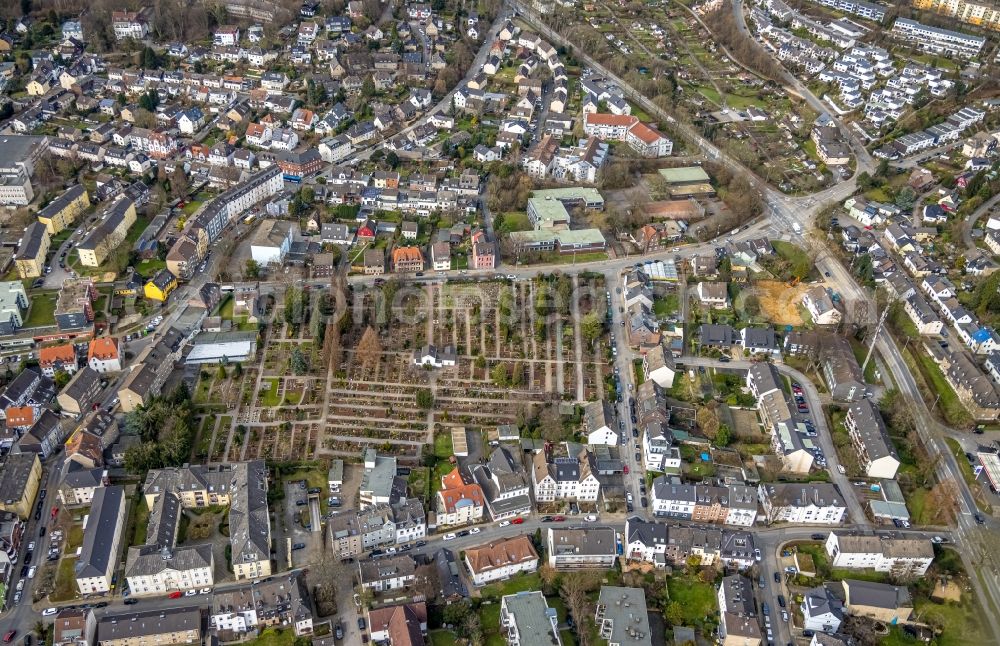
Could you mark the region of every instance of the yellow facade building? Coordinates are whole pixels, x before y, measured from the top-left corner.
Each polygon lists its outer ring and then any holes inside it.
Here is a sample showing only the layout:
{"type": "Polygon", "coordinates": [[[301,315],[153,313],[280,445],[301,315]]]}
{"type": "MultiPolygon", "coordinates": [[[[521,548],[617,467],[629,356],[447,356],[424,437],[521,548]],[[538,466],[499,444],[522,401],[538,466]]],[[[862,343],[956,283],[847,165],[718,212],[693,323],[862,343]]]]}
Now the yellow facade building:
{"type": "Polygon", "coordinates": [[[54,235],[65,229],[75,221],[79,214],[88,208],[91,204],[85,188],[81,185],[76,185],[71,187],[51,202],[39,212],[37,218],[46,228],[50,235],[54,235]]]}

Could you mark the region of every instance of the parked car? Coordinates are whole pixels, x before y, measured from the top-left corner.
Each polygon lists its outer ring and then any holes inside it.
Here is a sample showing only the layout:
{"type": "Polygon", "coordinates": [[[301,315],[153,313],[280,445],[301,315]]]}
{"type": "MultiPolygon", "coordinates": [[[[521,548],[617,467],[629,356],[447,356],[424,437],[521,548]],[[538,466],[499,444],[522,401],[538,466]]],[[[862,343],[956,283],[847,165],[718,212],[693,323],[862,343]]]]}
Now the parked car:
{"type": "Polygon", "coordinates": [[[305,548],[307,546],[303,543],[296,543],[292,545],[292,550],[300,550],[305,548]]]}
{"type": "Polygon", "coordinates": [[[363,617],[359,617],[357,623],[360,630],[364,630],[366,627],[366,622],[364,618],[363,617]]]}
{"type": "Polygon", "coordinates": [[[443,536],[442,540],[447,541],[456,539],[457,537],[455,533],[448,533],[443,536]]]}

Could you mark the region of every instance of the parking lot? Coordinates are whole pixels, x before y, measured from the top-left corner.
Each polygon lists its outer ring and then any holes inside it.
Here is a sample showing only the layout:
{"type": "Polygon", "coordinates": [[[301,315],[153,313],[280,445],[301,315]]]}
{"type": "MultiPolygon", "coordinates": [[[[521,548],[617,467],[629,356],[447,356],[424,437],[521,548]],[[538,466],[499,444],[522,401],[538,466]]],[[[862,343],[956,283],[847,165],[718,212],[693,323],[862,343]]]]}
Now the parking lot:
{"type": "Polygon", "coordinates": [[[322,517],[318,496],[328,496],[328,491],[322,490],[317,494],[310,494],[303,481],[291,479],[284,482],[284,509],[281,526],[275,528],[276,557],[279,569],[296,567],[323,559],[323,547],[322,517]]]}

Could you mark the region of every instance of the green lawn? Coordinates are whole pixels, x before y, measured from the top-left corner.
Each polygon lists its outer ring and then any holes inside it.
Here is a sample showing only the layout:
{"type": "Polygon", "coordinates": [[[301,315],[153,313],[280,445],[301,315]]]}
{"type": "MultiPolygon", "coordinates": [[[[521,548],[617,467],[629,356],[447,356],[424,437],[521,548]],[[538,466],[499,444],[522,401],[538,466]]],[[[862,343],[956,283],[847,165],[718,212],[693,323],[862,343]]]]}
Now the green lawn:
{"type": "Polygon", "coordinates": [[[524,591],[537,590],[541,589],[541,581],[540,576],[536,573],[529,573],[516,576],[506,581],[484,586],[481,590],[483,598],[495,598],[497,601],[504,596],[524,591]]]}
{"type": "Polygon", "coordinates": [[[773,240],[772,245],[776,254],[789,263],[789,276],[796,276],[802,280],[807,279],[813,268],[813,261],[806,251],[794,244],[789,242],[778,240],[773,240]]]}
{"type": "Polygon", "coordinates": [[[946,421],[951,425],[963,428],[969,427],[972,423],[971,415],[961,402],[953,389],[944,376],[937,364],[927,355],[920,353],[918,357],[924,376],[928,379],[935,395],[941,397],[937,405],[946,421]]]}
{"type": "Polygon", "coordinates": [[[631,109],[631,115],[637,118],[641,121],[645,122],[649,122],[653,120],[651,116],[641,108],[637,105],[635,103],[629,102],[631,109]]]}
{"type": "Polygon", "coordinates": [[[215,315],[219,316],[223,319],[232,320],[234,313],[235,299],[230,295],[220,304],[215,315]]]}
{"type": "Polygon", "coordinates": [[[188,216],[192,215],[201,206],[203,202],[195,200],[196,201],[187,202],[182,210],[185,215],[188,216]]]}
{"type": "Polygon", "coordinates": [[[938,623],[944,627],[937,639],[938,646],[957,646],[982,642],[982,628],[975,603],[949,604],[939,604],[929,600],[919,600],[915,601],[915,612],[920,615],[923,621],[931,623],[938,623]]]}
{"type": "Polygon", "coordinates": [[[133,511],[129,522],[133,523],[133,529],[131,545],[142,545],[146,543],[146,538],[149,514],[149,509],[143,497],[137,503],[133,505],[133,511]]]}
{"type": "Polygon", "coordinates": [[[699,625],[717,613],[717,602],[716,591],[713,585],[704,583],[693,576],[675,575],[668,579],[667,585],[670,601],[680,604],[683,611],[683,625],[699,625]]]}
{"type": "Polygon", "coordinates": [[[608,259],[608,254],[605,252],[586,252],[588,253],[564,254],[558,254],[553,256],[549,261],[555,264],[572,264],[594,262],[603,261],[608,259]]]}
{"type": "Polygon", "coordinates": [[[447,630],[435,630],[429,632],[430,642],[431,646],[455,646],[456,642],[455,634],[451,631],[447,630]]]}
{"type": "Polygon", "coordinates": [[[72,600],[77,597],[77,589],[75,581],[75,571],[76,557],[65,557],[60,561],[55,578],[53,590],[49,596],[50,601],[56,602],[72,600]]]}
{"type": "Polygon", "coordinates": [[[165,261],[157,259],[142,260],[144,261],[139,262],[135,268],[139,274],[147,278],[151,278],[158,272],[166,267],[165,261]]]}
{"type": "Polygon", "coordinates": [[[261,381],[261,401],[263,406],[272,407],[278,406],[282,403],[279,394],[279,380],[276,378],[268,378],[261,381]]]}
{"type": "Polygon", "coordinates": [[[653,310],[656,316],[660,318],[664,318],[679,311],[679,297],[675,294],[670,294],[662,298],[658,298],[654,301],[653,310]]]}
{"type": "Polygon", "coordinates": [[[294,630],[290,629],[268,628],[257,638],[243,643],[244,646],[291,646],[295,640],[294,630]]]}
{"type": "Polygon", "coordinates": [[[434,435],[434,456],[441,460],[448,460],[454,453],[451,436],[450,432],[441,432],[434,435]]]}
{"type": "Polygon", "coordinates": [[[526,212],[507,212],[503,214],[501,225],[497,229],[498,233],[509,233],[519,231],[530,231],[532,228],[526,212]]]}
{"type": "Polygon", "coordinates": [[[24,321],[24,327],[28,328],[46,326],[50,326],[55,324],[54,311],[56,307],[57,293],[52,292],[34,294],[30,300],[30,306],[28,314],[24,321]]]}

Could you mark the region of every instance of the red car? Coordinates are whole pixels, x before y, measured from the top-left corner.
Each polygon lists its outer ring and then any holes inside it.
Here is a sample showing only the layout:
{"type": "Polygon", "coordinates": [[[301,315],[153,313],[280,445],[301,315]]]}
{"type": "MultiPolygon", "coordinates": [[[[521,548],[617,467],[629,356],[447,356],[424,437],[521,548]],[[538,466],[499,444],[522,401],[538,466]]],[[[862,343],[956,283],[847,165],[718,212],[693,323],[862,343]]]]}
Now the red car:
{"type": "Polygon", "coordinates": [[[513,525],[514,524],[523,524],[524,520],[523,518],[519,517],[517,517],[511,521],[513,525]]]}
{"type": "Polygon", "coordinates": [[[559,515],[552,517],[552,522],[562,522],[566,520],[565,516],[559,515]]]}
{"type": "Polygon", "coordinates": [[[623,468],[623,473],[626,475],[630,474],[629,473],[629,467],[628,465],[624,465],[623,468]]]}
{"type": "Polygon", "coordinates": [[[3,643],[10,643],[14,638],[16,634],[16,630],[11,630],[4,634],[3,639],[3,643]]]}
{"type": "Polygon", "coordinates": [[[51,517],[53,520],[57,516],[59,509],[58,507],[53,507],[51,511],[51,517]]]}
{"type": "Polygon", "coordinates": [[[181,597],[183,592],[179,591],[173,591],[175,592],[171,592],[168,596],[169,599],[177,599],[181,597]]]}

